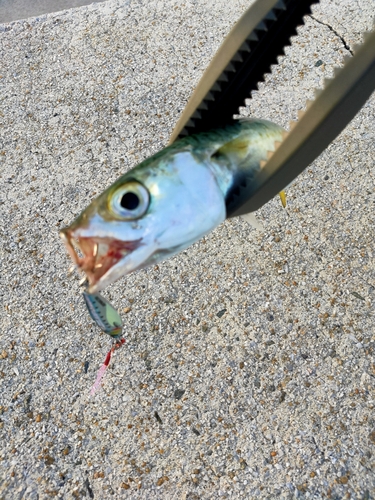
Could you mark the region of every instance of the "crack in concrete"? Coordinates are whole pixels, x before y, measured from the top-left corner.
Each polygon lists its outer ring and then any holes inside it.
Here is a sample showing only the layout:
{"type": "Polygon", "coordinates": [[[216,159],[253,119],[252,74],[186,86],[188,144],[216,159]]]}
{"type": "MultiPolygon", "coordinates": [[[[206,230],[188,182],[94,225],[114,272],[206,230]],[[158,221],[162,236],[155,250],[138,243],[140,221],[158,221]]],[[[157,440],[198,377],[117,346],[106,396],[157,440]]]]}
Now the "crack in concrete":
{"type": "Polygon", "coordinates": [[[350,47],[345,40],[333,27],[328,24],[323,22],[311,15],[308,16],[320,24],[329,28],[331,32],[335,34],[341,41],[345,49],[349,51],[352,56],[354,55],[354,54],[350,47]]]}

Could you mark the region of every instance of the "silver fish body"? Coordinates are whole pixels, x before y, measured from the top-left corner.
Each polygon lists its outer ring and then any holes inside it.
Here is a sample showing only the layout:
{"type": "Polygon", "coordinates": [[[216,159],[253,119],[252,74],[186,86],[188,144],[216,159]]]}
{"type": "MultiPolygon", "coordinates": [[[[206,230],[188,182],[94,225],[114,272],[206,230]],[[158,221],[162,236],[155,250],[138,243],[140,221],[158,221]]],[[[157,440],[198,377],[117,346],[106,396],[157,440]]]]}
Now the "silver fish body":
{"type": "Polygon", "coordinates": [[[246,199],[246,186],[251,186],[254,175],[260,168],[260,163],[274,147],[275,142],[281,141],[283,128],[264,120],[240,120],[225,128],[187,137],[174,143],[135,167],[120,178],[93,201],[70,226],[60,232],[73,261],[86,273],[90,284],[88,293],[96,293],[122,276],[160,261],[179,252],[198,240],[230,216],[246,199]],[[77,246],[84,257],[79,257],[73,245],[77,246]]]}

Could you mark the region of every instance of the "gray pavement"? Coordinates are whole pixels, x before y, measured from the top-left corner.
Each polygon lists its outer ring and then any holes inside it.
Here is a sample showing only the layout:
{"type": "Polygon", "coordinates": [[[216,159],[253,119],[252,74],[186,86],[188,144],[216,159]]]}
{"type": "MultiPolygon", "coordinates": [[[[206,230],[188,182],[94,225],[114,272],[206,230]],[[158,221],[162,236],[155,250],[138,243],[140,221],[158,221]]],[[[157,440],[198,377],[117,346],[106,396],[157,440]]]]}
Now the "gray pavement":
{"type": "Polygon", "coordinates": [[[61,11],[94,3],[98,3],[98,1],[104,1],[102,0],[32,0],[34,1],[26,0],[0,0],[0,23],[8,23],[12,21],[34,17],[49,13],[61,11]]]}
{"type": "MultiPolygon", "coordinates": [[[[125,171],[166,145],[176,120],[221,41],[250,2],[242,0],[225,1],[111,1],[0,26],[0,215],[1,219],[0,276],[2,304],[0,343],[0,499],[140,498],[144,499],[281,498],[375,498],[374,235],[375,180],[374,175],[374,95],[340,136],[287,190],[289,203],[285,211],[276,198],[257,213],[265,231],[256,231],[240,219],[227,221],[200,242],[169,261],[121,280],[104,293],[124,316],[127,344],[116,354],[101,391],[92,399],[88,392],[109,347],[109,339],[92,324],[79,293],[78,277],[68,276],[69,261],[58,235],[58,229],[70,223],[92,198],[125,171]]],[[[272,120],[286,127],[344,56],[361,38],[361,32],[371,27],[375,1],[324,0],[309,17],[287,53],[242,113],[272,120]]]]}

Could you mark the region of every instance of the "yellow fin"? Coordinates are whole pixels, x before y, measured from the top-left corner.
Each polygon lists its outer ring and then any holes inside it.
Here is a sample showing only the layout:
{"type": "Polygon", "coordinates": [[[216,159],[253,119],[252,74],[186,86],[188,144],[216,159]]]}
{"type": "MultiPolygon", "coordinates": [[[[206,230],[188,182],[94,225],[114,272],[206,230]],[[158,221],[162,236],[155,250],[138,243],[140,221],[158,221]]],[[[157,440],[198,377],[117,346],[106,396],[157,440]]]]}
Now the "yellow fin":
{"type": "Polygon", "coordinates": [[[226,143],[217,150],[216,155],[221,155],[230,157],[234,157],[234,159],[238,159],[242,160],[245,159],[248,154],[249,146],[249,141],[247,137],[238,137],[226,143]]]}
{"type": "Polygon", "coordinates": [[[279,194],[281,201],[282,204],[285,209],[286,207],[287,202],[286,199],[286,195],[285,191],[281,191],[279,194]]]}

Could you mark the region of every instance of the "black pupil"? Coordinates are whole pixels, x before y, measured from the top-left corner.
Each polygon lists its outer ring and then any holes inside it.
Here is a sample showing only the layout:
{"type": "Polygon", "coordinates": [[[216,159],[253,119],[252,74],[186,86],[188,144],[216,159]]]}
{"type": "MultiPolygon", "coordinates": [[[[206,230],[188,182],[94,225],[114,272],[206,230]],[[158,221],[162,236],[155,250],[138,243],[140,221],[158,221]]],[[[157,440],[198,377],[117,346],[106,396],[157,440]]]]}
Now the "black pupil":
{"type": "Polygon", "coordinates": [[[138,195],[132,192],[127,192],[122,196],[121,201],[120,203],[123,208],[128,210],[132,210],[136,209],[139,205],[140,201],[138,195]]]}

